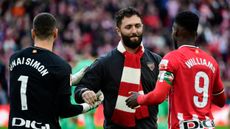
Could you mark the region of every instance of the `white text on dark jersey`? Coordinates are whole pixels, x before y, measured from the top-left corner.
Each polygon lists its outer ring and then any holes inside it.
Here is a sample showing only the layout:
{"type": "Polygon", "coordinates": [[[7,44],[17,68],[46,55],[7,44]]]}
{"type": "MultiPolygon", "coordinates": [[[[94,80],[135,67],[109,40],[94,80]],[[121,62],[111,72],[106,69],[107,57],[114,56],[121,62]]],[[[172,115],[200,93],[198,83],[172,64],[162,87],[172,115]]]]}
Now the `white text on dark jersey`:
{"type": "Polygon", "coordinates": [[[49,73],[47,69],[46,69],[44,65],[43,65],[38,61],[35,60],[31,58],[27,58],[23,57],[22,58],[18,58],[12,61],[10,65],[10,71],[12,71],[14,67],[15,67],[19,65],[26,65],[30,66],[34,68],[39,72],[40,72],[41,75],[44,76],[49,73]]]}

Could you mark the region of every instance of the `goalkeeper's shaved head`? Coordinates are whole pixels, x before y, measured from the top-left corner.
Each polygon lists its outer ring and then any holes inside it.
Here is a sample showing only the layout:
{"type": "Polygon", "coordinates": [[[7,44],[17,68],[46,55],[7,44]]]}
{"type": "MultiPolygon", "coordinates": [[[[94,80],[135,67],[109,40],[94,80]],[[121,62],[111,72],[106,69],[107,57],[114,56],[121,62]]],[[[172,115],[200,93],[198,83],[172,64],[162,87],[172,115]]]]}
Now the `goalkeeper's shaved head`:
{"type": "Polygon", "coordinates": [[[40,39],[46,39],[53,35],[53,32],[56,27],[57,27],[57,23],[55,18],[52,14],[48,13],[41,13],[37,15],[33,20],[33,28],[36,36],[40,39]]]}

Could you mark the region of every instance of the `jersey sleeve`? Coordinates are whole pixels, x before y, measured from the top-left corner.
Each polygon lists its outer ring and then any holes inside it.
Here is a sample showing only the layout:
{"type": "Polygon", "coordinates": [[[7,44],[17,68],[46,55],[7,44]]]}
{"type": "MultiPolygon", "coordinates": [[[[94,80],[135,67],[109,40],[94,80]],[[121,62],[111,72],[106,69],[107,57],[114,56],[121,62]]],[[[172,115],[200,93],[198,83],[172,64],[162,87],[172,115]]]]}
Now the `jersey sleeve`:
{"type": "Polygon", "coordinates": [[[59,95],[64,94],[71,94],[71,76],[70,78],[71,74],[71,67],[69,66],[64,66],[64,68],[63,66],[57,74],[57,78],[58,92],[59,95]]]}
{"type": "Polygon", "coordinates": [[[226,101],[226,97],[224,93],[224,88],[220,75],[220,71],[218,65],[217,66],[216,75],[215,77],[213,89],[212,96],[213,94],[213,98],[212,100],[213,104],[218,105],[216,106],[222,107],[224,106],[226,101]]]}
{"type": "Polygon", "coordinates": [[[71,75],[71,67],[68,65],[63,65],[59,67],[59,71],[58,69],[56,74],[57,78],[58,94],[57,102],[58,100],[58,113],[61,118],[63,118],[72,117],[81,113],[82,113],[83,109],[84,108],[80,105],[75,105],[71,104],[70,98],[71,94],[71,75]]]}
{"type": "Polygon", "coordinates": [[[83,93],[87,90],[94,90],[92,91],[96,92],[101,89],[102,75],[103,77],[104,70],[105,68],[101,60],[97,60],[91,65],[90,65],[89,69],[88,69],[83,77],[77,85],[77,87],[75,89],[75,101],[78,103],[82,103],[84,102],[82,98],[82,93],[83,93]]]}
{"type": "Polygon", "coordinates": [[[159,70],[162,71],[168,71],[169,72],[174,73],[174,72],[176,69],[177,64],[176,63],[176,59],[174,51],[173,53],[168,53],[168,54],[164,56],[159,65],[159,70]]]}
{"type": "Polygon", "coordinates": [[[216,75],[213,89],[213,95],[217,95],[222,93],[223,91],[224,93],[224,88],[220,75],[220,70],[218,66],[217,65],[216,75]]]}
{"type": "Polygon", "coordinates": [[[175,68],[176,64],[174,64],[175,60],[174,62],[172,55],[169,53],[162,59],[159,65],[159,73],[158,78],[155,89],[147,94],[146,95],[142,95],[138,96],[137,100],[138,104],[143,105],[153,105],[158,104],[163,102],[167,96],[171,88],[173,81],[174,77],[173,73],[175,70],[175,68]]]}
{"type": "Polygon", "coordinates": [[[166,83],[163,85],[167,84],[171,86],[172,86],[174,78],[175,72],[177,68],[175,67],[179,66],[175,63],[177,63],[175,59],[176,59],[173,53],[171,53],[167,54],[166,56],[164,56],[159,65],[159,72],[157,84],[159,85],[160,84],[161,86],[161,83],[166,83]]]}

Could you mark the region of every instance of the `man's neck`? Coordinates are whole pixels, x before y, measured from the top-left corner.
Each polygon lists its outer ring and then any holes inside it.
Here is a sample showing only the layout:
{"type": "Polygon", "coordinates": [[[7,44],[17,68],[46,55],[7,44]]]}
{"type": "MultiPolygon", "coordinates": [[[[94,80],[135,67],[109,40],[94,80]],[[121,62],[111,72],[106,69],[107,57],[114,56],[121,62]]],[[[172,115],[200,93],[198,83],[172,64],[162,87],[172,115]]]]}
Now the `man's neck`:
{"type": "Polygon", "coordinates": [[[134,49],[124,46],[127,52],[128,51],[130,53],[135,54],[139,47],[138,47],[134,49]]]}
{"type": "Polygon", "coordinates": [[[34,44],[34,46],[46,49],[50,51],[53,51],[53,42],[55,41],[51,40],[43,40],[35,39],[34,44]]]}
{"type": "Polygon", "coordinates": [[[191,39],[192,40],[184,40],[178,41],[177,45],[178,43],[178,47],[182,46],[183,45],[191,45],[195,46],[195,41],[191,39]]]}

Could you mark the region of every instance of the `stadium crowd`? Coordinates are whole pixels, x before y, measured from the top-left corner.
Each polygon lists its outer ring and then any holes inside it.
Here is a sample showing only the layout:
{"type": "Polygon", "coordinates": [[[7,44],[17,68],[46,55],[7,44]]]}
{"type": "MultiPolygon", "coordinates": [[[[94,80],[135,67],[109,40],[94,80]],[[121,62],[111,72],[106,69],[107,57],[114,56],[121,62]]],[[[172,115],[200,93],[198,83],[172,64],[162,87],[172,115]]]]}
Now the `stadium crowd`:
{"type": "Polygon", "coordinates": [[[7,97],[8,69],[8,65],[9,57],[13,52],[31,45],[32,44],[31,33],[32,19],[38,12],[49,12],[56,16],[59,23],[59,37],[55,45],[55,53],[61,56],[71,63],[74,68],[78,61],[90,54],[94,56],[100,56],[106,53],[112,49],[117,45],[119,38],[118,38],[115,30],[114,15],[116,11],[123,7],[132,6],[138,9],[143,16],[143,20],[145,27],[143,38],[143,42],[146,47],[162,56],[173,49],[173,44],[170,36],[173,19],[179,10],[190,10],[200,15],[199,36],[197,42],[202,49],[213,55],[220,65],[222,79],[224,80],[226,88],[226,92],[228,96],[228,103],[230,103],[230,30],[230,0],[140,0],[68,0],[33,0],[29,1],[25,0],[0,0],[0,73],[1,84],[0,87],[0,104],[4,104],[8,103],[7,97]]]}

